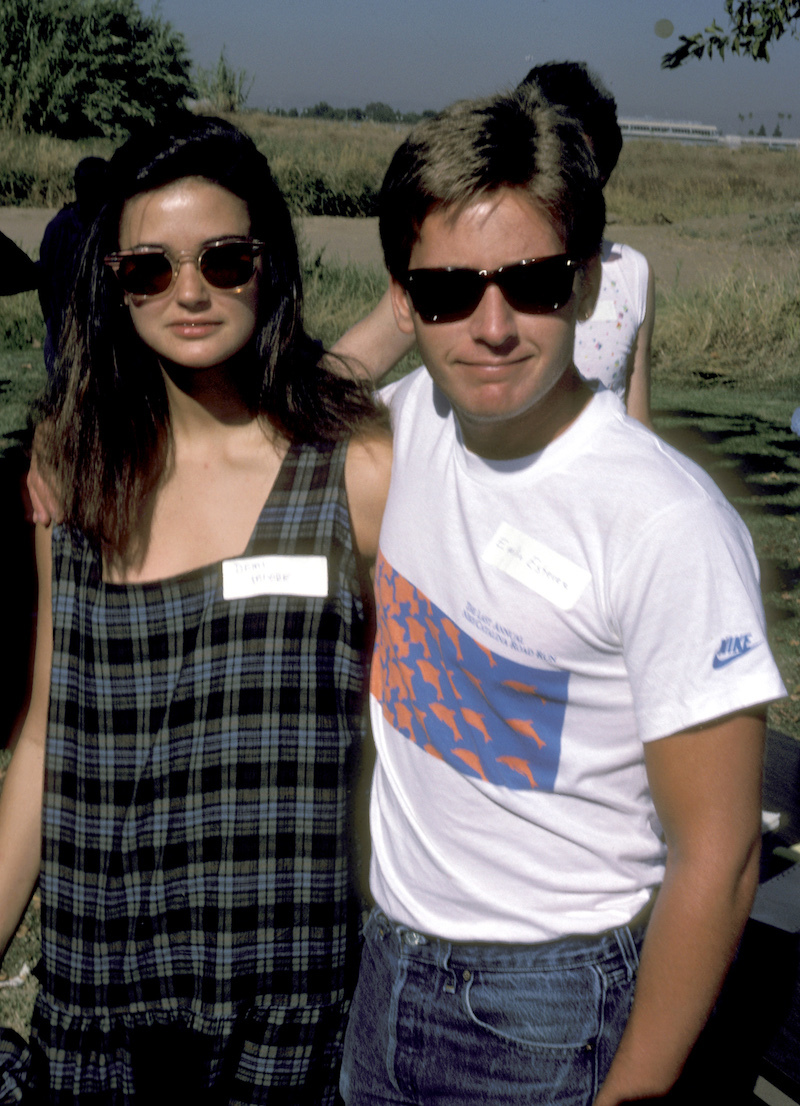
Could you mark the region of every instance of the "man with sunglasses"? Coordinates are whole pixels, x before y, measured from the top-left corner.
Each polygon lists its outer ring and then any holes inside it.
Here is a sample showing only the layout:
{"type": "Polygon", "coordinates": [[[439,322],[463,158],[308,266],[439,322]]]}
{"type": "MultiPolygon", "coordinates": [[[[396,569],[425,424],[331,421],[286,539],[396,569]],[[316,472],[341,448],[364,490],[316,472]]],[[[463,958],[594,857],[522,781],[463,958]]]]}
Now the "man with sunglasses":
{"type": "Polygon", "coordinates": [[[631,418],[613,393],[592,394],[573,364],[574,330],[596,295],[604,217],[601,183],[578,128],[530,90],[478,103],[461,103],[415,129],[393,158],[381,194],[381,233],[398,327],[415,338],[426,366],[385,391],[394,427],[394,464],[376,571],[378,625],[370,688],[377,759],[371,801],[373,910],[347,1036],[341,1088],[348,1106],[374,1104],[553,1103],[604,1106],[665,1095],[671,1089],[714,1002],[749,911],[757,879],[763,704],[784,692],[766,643],[753,546],[740,519],[704,473],[631,418]]]}

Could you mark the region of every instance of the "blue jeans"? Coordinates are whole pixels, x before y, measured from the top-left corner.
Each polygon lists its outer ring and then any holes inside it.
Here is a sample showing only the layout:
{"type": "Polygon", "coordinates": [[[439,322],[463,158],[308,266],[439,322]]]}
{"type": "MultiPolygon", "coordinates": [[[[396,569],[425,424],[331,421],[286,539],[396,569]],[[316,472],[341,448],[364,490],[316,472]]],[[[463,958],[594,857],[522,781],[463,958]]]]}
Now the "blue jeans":
{"type": "Polygon", "coordinates": [[[362,962],[346,1037],[340,1089],[347,1106],[377,1106],[383,1104],[462,1106],[466,1104],[590,1106],[607,1072],[630,1013],[643,929],[634,936],[627,925],[594,937],[579,937],[532,945],[457,944],[425,936],[388,920],[380,910],[374,910],[367,924],[362,962]]]}

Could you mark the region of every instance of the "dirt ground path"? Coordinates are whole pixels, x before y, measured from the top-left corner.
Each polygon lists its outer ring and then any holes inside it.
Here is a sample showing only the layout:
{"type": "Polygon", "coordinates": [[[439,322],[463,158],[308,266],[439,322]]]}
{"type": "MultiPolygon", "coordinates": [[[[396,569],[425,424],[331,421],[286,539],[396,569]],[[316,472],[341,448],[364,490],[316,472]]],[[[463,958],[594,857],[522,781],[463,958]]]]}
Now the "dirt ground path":
{"type": "MultiPolygon", "coordinates": [[[[302,217],[296,220],[297,232],[313,255],[324,249],[326,257],[362,264],[382,264],[382,259],[376,219],[356,219],[323,216],[319,217],[302,217]]],[[[30,254],[35,255],[38,250],[45,228],[56,213],[55,209],[45,209],[10,207],[0,207],[0,230],[30,254]]]]}
{"type": "MultiPolygon", "coordinates": [[[[787,271],[798,264],[798,251],[775,248],[775,243],[765,243],[759,231],[759,218],[744,215],[692,220],[679,224],[628,226],[617,222],[611,214],[606,236],[633,246],[648,256],[659,286],[665,289],[685,289],[718,282],[731,273],[750,272],[763,276],[787,271]]],[[[296,223],[299,237],[306,251],[312,256],[322,252],[324,259],[361,264],[383,265],[376,218],[356,219],[322,216],[297,218],[296,223]]],[[[0,207],[0,230],[34,256],[47,223],[56,214],[53,210],[0,207]]]]}

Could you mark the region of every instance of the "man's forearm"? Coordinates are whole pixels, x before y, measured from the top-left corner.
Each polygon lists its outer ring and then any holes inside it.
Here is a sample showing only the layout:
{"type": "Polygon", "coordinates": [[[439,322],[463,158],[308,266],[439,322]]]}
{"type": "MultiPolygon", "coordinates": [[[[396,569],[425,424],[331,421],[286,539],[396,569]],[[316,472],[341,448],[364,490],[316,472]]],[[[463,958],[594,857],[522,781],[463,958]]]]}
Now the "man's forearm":
{"type": "Polygon", "coordinates": [[[396,324],[389,293],[387,291],[373,310],[353,326],[334,344],[332,352],[348,360],[355,370],[377,384],[414,346],[414,337],[400,331],[396,324]]]}
{"type": "Polygon", "coordinates": [[[627,1101],[663,1095],[673,1086],[712,1008],[735,951],[750,910],[758,879],[758,849],[756,844],[742,869],[719,871],[707,860],[682,872],[680,865],[669,866],[663,887],[656,903],[643,947],[632,1013],[607,1077],[595,1101],[595,1106],[614,1106],[627,1101]]]}

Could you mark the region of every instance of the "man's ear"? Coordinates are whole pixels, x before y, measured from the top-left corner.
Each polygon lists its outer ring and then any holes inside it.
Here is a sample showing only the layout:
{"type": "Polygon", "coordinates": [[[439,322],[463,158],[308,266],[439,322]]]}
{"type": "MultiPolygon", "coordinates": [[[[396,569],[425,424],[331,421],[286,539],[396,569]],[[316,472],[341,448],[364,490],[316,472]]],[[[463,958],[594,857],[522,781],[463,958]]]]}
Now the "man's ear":
{"type": "Polygon", "coordinates": [[[415,333],[413,314],[406,290],[394,277],[390,276],[390,292],[393,310],[398,329],[403,333],[411,335],[415,333]]]}
{"type": "Polygon", "coordinates": [[[578,297],[578,320],[583,321],[589,319],[595,308],[600,290],[602,275],[601,259],[599,253],[585,263],[580,272],[580,283],[578,297]]]}

